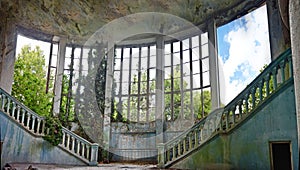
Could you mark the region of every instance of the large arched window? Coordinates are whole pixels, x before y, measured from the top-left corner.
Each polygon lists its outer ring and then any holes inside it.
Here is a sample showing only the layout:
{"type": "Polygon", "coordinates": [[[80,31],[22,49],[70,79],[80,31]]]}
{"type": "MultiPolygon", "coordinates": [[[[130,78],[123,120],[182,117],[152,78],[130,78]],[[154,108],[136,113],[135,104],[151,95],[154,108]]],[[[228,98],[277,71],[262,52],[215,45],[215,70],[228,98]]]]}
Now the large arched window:
{"type": "MultiPolygon", "coordinates": [[[[208,45],[207,33],[203,33],[183,40],[175,40],[169,41],[164,44],[164,100],[165,105],[164,110],[164,116],[166,121],[173,121],[179,118],[191,120],[200,119],[207,115],[210,111],[211,107],[209,64],[208,45]]],[[[122,46],[116,46],[114,62],[114,95],[114,105],[113,120],[121,121],[142,122],[150,122],[155,120],[156,68],[157,68],[156,55],[156,45],[148,44],[150,45],[122,46]]]]}

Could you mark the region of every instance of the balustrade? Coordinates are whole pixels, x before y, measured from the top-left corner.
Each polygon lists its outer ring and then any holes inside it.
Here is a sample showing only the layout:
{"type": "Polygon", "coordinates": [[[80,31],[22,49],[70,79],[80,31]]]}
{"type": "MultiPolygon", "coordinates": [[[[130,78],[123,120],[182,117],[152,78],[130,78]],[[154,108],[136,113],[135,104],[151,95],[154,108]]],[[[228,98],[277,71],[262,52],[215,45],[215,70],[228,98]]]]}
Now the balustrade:
{"type": "Polygon", "coordinates": [[[218,109],[212,112],[208,117],[204,118],[190,129],[184,132],[180,135],[172,140],[166,143],[158,145],[158,167],[163,168],[191,152],[217,133],[226,133],[232,129],[249,115],[282,86],[286,83],[292,81],[292,58],[290,48],[280,56],[267,67],[263,72],[223,109],[218,109]],[[215,116],[211,117],[209,116],[215,114],[215,116]],[[277,82],[279,78],[280,83],[277,82]],[[219,115],[215,113],[222,113],[219,115]],[[183,148],[181,149],[181,143],[183,148]]]}
{"type": "Polygon", "coordinates": [[[90,143],[90,142],[75,134],[67,129],[63,127],[62,129],[62,133],[63,135],[62,142],[58,145],[75,155],[91,163],[92,164],[96,164],[97,162],[97,155],[93,155],[96,154],[98,154],[98,144],[94,143],[90,143]]]}
{"type": "MultiPolygon", "coordinates": [[[[1,111],[17,123],[22,126],[29,132],[38,137],[42,136],[49,133],[49,129],[45,127],[46,121],[45,123],[45,118],[40,116],[32,111],[0,88],[0,105],[1,111]]],[[[63,135],[62,142],[59,146],[76,156],[80,158],[91,165],[97,165],[98,148],[98,144],[94,143],[91,143],[86,140],[63,127],[62,130],[63,135]]]]}

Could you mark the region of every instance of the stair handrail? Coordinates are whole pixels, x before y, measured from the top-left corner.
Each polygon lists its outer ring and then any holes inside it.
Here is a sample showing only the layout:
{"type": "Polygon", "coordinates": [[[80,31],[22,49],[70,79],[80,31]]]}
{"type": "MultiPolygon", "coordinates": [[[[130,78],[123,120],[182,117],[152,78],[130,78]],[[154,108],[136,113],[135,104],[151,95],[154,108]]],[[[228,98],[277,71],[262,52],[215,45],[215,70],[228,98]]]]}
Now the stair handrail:
{"type": "Polygon", "coordinates": [[[19,124],[26,130],[33,135],[39,137],[44,136],[45,132],[46,132],[45,125],[45,118],[39,115],[30,109],[20,102],[14,97],[9,94],[4,90],[0,87],[0,101],[1,99],[0,105],[0,109],[3,111],[11,118],[19,124]]]}
{"type": "MultiPolygon", "coordinates": [[[[184,132],[166,143],[162,143],[157,145],[158,153],[158,167],[163,168],[167,167],[184,157],[185,157],[207,141],[212,138],[216,135],[220,133],[227,133],[248,117],[255,109],[262,104],[273,94],[281,87],[287,84],[293,80],[292,61],[291,49],[287,49],[263,70],[250,84],[229,103],[224,107],[224,110],[222,110],[220,119],[217,123],[218,127],[212,132],[210,136],[203,139],[201,136],[204,132],[203,124],[208,120],[205,117],[189,129],[184,132]]],[[[221,110],[216,110],[210,113],[214,113],[221,110]]]]}
{"type": "MultiPolygon", "coordinates": [[[[45,128],[46,121],[44,117],[39,115],[30,109],[20,102],[14,97],[9,94],[4,90],[0,87],[0,110],[12,120],[35,137],[43,137],[48,131],[46,127],[45,128]]],[[[86,163],[93,166],[97,165],[98,153],[98,149],[99,145],[96,143],[92,143],[83,138],[64,127],[62,127],[63,138],[61,143],[58,146],[68,152],[77,157],[86,163]]]]}
{"type": "Polygon", "coordinates": [[[73,154],[78,156],[89,164],[92,165],[97,165],[98,153],[98,149],[99,145],[96,143],[92,143],[78,135],[74,133],[68,129],[64,127],[62,127],[63,139],[59,146],[67,150],[73,154]]]}

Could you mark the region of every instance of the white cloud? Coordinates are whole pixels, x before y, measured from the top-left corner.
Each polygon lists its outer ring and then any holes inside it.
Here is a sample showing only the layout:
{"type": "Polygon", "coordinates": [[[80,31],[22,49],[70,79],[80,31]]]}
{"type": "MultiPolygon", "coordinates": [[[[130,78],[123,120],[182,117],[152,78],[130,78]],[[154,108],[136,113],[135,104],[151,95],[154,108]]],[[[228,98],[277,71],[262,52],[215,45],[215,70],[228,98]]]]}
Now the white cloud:
{"type": "Polygon", "coordinates": [[[229,58],[223,64],[223,70],[225,81],[225,103],[229,102],[239,93],[259,74],[259,70],[266,64],[270,63],[270,52],[268,32],[268,25],[266,7],[264,6],[243,17],[234,22],[236,25],[232,27],[233,29],[224,37],[226,41],[230,44],[229,53],[229,58]],[[241,22],[243,18],[246,22],[241,22]],[[246,23],[244,25],[240,23],[246,23]]]}

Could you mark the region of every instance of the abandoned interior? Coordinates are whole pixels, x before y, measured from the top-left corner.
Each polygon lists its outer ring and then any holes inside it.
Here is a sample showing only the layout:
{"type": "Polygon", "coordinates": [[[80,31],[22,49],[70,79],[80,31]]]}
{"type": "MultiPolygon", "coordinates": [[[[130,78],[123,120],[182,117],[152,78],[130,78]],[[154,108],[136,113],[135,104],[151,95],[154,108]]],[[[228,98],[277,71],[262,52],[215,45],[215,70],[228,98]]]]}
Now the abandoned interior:
{"type": "MultiPolygon", "coordinates": [[[[119,0],[68,0],[64,1],[56,0],[0,0],[0,105],[1,169],[8,163],[26,163],[82,165],[96,166],[103,162],[132,162],[155,164],[158,168],[201,169],[299,169],[300,101],[300,31],[300,4],[299,0],[175,0],[119,0]],[[267,14],[270,61],[264,68],[243,90],[228,101],[223,100],[226,93],[225,83],[218,46],[218,29],[260,8],[266,8],[267,14]],[[43,138],[51,132],[45,116],[33,111],[15,96],[16,66],[17,59],[22,56],[17,54],[17,44],[20,36],[39,42],[41,47],[49,51],[46,56],[44,93],[51,96],[51,110],[48,114],[54,117],[64,117],[61,129],[61,139],[56,147],[43,138]]],[[[258,51],[264,55],[267,51],[258,51]]]]}

